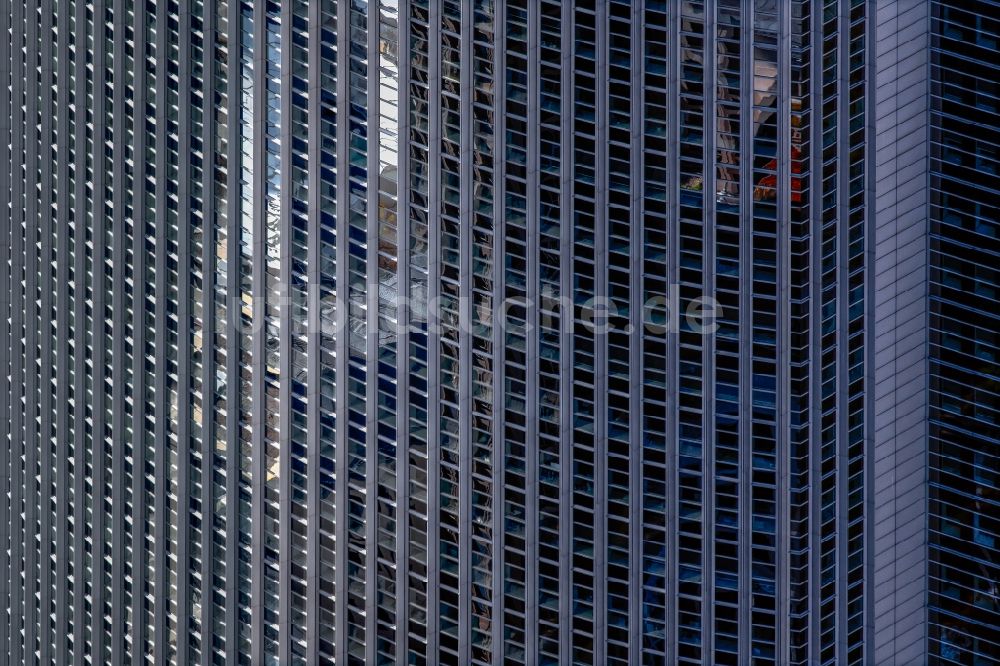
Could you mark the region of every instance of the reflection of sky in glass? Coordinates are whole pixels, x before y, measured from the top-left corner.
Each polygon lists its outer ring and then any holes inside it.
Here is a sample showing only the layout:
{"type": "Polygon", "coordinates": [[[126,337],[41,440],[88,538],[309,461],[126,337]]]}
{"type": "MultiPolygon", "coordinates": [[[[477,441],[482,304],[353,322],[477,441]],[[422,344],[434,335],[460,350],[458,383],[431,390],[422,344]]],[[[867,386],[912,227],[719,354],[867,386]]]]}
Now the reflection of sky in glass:
{"type": "Polygon", "coordinates": [[[399,123],[398,0],[382,0],[379,4],[378,18],[379,22],[378,58],[379,94],[379,187],[378,264],[370,270],[378,271],[379,291],[379,343],[395,338],[398,254],[398,195],[399,123]]]}

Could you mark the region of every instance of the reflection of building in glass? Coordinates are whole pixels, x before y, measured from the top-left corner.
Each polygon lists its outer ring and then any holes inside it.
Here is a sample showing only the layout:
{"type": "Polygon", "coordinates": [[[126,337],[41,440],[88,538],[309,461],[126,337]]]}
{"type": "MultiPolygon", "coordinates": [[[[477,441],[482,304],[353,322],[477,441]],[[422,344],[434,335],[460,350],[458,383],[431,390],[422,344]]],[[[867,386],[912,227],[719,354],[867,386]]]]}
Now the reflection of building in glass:
{"type": "Polygon", "coordinates": [[[0,208],[0,480],[0,649],[12,663],[457,664],[995,664],[1000,603],[997,263],[1000,8],[994,0],[103,0],[28,0],[0,10],[0,208]],[[676,296],[681,313],[709,297],[721,306],[710,336],[682,317],[674,330],[652,303],[676,296]]]}
{"type": "Polygon", "coordinates": [[[1000,231],[1000,89],[1000,8],[994,4],[934,0],[931,4],[932,27],[930,59],[929,154],[928,321],[929,414],[927,463],[928,581],[928,657],[936,663],[995,663],[1000,653],[1000,364],[1000,317],[997,304],[1000,297],[1000,245],[997,241],[1000,231]]]}

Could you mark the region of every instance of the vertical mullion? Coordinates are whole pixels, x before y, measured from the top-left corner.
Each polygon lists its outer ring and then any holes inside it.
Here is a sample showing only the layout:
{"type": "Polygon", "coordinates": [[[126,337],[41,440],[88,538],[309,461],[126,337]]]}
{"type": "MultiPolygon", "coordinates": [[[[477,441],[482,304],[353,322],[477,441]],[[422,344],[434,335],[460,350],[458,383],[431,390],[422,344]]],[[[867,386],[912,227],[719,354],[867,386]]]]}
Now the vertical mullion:
{"type": "Polygon", "coordinates": [[[2,515],[0,522],[0,603],[8,610],[0,612],[0,650],[11,656],[13,647],[10,638],[14,609],[10,601],[11,590],[14,586],[10,543],[14,513],[14,502],[17,492],[11,483],[10,467],[12,458],[13,438],[12,418],[14,389],[11,365],[14,345],[13,332],[8,323],[12,318],[13,282],[11,274],[15,259],[13,255],[13,210],[9,208],[13,203],[14,170],[12,130],[16,129],[12,97],[5,91],[14,89],[14,61],[12,44],[9,34],[14,3],[7,3],[0,12],[0,62],[8,63],[8,67],[0,68],[0,131],[0,173],[0,208],[5,214],[0,215],[0,328],[6,341],[0,345],[0,508],[2,515]]]}
{"type": "Polygon", "coordinates": [[[72,568],[73,604],[72,622],[73,626],[72,653],[74,663],[83,663],[85,620],[85,605],[83,575],[84,564],[85,478],[85,356],[86,324],[85,311],[86,289],[86,190],[85,179],[87,154],[86,149],[86,3],[77,0],[75,21],[77,38],[74,107],[76,115],[75,162],[75,198],[74,215],[75,219],[74,266],[74,417],[74,485],[72,506],[74,559],[72,568]]]}
{"type": "Polygon", "coordinates": [[[398,132],[397,211],[397,375],[396,399],[397,403],[396,534],[395,552],[396,566],[396,605],[394,610],[396,619],[396,660],[402,660],[409,650],[408,616],[409,612],[409,587],[408,576],[410,515],[409,470],[409,447],[398,446],[410,442],[409,356],[410,352],[410,327],[412,308],[410,281],[410,204],[409,200],[410,110],[409,96],[410,76],[409,56],[410,52],[410,0],[400,0],[398,4],[398,105],[397,110],[398,132]]]}
{"type": "Polygon", "coordinates": [[[379,462],[378,368],[379,294],[378,257],[379,235],[379,152],[381,126],[380,63],[379,40],[380,33],[379,0],[367,0],[367,25],[365,46],[367,65],[365,81],[367,88],[367,143],[366,218],[365,295],[366,302],[365,313],[365,423],[365,478],[364,537],[366,570],[365,579],[365,651],[367,663],[375,663],[378,639],[378,554],[378,484],[379,462]]]}
{"type": "Polygon", "coordinates": [[[472,333],[469,326],[460,324],[471,322],[473,233],[474,220],[472,203],[473,171],[472,133],[473,113],[472,74],[473,70],[472,19],[473,3],[462,3],[460,20],[460,136],[460,218],[462,222],[460,232],[459,361],[459,505],[459,553],[458,646],[460,663],[471,663],[471,629],[472,619],[471,596],[472,514],[472,408],[472,333]]]}
{"type": "Polygon", "coordinates": [[[111,631],[112,635],[111,658],[114,663],[125,663],[125,643],[124,582],[125,578],[124,515],[124,472],[125,446],[127,442],[125,412],[126,408],[124,387],[126,378],[125,327],[125,306],[124,285],[128,276],[123,238],[125,233],[125,202],[124,152],[126,148],[124,133],[125,41],[122,34],[125,29],[125,9],[123,0],[113,0],[114,40],[119,53],[115,54],[113,80],[114,88],[113,127],[112,132],[115,142],[113,169],[113,287],[112,306],[114,322],[113,329],[112,356],[117,373],[112,386],[112,422],[113,452],[111,476],[112,480],[112,526],[111,631]]]}
{"type": "Polygon", "coordinates": [[[35,525],[38,519],[41,496],[36,484],[35,471],[38,459],[40,432],[36,425],[39,409],[36,399],[39,383],[36,353],[39,331],[35,329],[39,319],[38,308],[36,304],[39,232],[37,220],[39,214],[36,176],[41,156],[35,152],[40,129],[36,123],[40,93],[37,83],[36,72],[38,65],[40,39],[38,32],[36,0],[25,2],[27,15],[26,68],[27,95],[26,99],[25,204],[25,300],[24,307],[26,319],[25,334],[25,365],[24,476],[25,481],[24,538],[24,598],[23,637],[25,661],[34,658],[38,609],[34,590],[39,581],[34,577],[37,565],[35,525]]]}
{"type": "Polygon", "coordinates": [[[264,501],[265,449],[264,430],[266,426],[265,371],[267,289],[266,278],[265,234],[267,157],[265,148],[267,116],[266,74],[267,60],[267,35],[266,14],[267,0],[253,3],[253,23],[255,28],[253,62],[253,127],[252,154],[253,173],[252,270],[253,300],[252,369],[251,522],[251,660],[258,664],[267,661],[264,649],[264,624],[265,608],[263,601],[265,576],[263,550],[264,537],[263,524],[265,514],[264,501]]]}
{"type": "MultiPolygon", "coordinates": [[[[703,526],[702,619],[702,658],[705,663],[713,663],[715,650],[714,613],[715,546],[714,541],[716,519],[715,508],[715,383],[714,340],[704,336],[702,340],[703,425],[702,446],[703,455],[702,486],[703,515],[705,519],[703,526]]],[[[702,294],[714,294],[715,274],[714,268],[716,235],[715,230],[716,157],[717,119],[717,75],[716,70],[718,46],[717,17],[717,2],[706,0],[704,30],[704,95],[705,105],[704,171],[702,192],[703,202],[702,230],[703,258],[702,294]]]]}
{"type": "MultiPolygon", "coordinates": [[[[189,3],[183,3],[178,18],[178,102],[177,227],[177,343],[176,362],[178,367],[177,392],[177,459],[176,527],[177,542],[172,544],[176,549],[176,575],[177,595],[176,618],[176,660],[187,661],[190,655],[190,543],[191,403],[193,396],[191,389],[191,307],[190,270],[191,260],[190,241],[192,214],[190,207],[190,156],[192,147],[191,134],[190,99],[191,17],[189,3]]],[[[166,266],[158,266],[162,271],[166,266]]]]}
{"type": "MultiPolygon", "coordinates": [[[[739,296],[739,374],[740,378],[739,397],[742,417],[738,427],[740,444],[738,453],[740,474],[738,487],[739,521],[738,551],[739,555],[738,587],[742,592],[751,589],[752,519],[752,424],[748,416],[752,417],[752,387],[747,380],[752,378],[753,328],[753,295],[751,289],[741,289],[739,296]]],[[[740,74],[740,111],[752,119],[754,98],[754,61],[753,50],[754,0],[742,0],[742,26],[740,46],[741,61],[740,74]]],[[[745,215],[753,210],[753,161],[745,159],[745,150],[753,141],[752,123],[742,122],[740,129],[740,147],[741,151],[740,170],[740,210],[745,215]]],[[[751,600],[749,594],[739,595],[738,655],[746,659],[751,649],[751,600]]],[[[746,283],[746,267],[750,267],[752,281],[753,247],[752,225],[742,225],[739,234],[739,252],[742,282],[746,283]]]]}
{"type": "Polygon", "coordinates": [[[308,19],[308,196],[307,299],[306,333],[307,337],[307,430],[309,434],[307,458],[308,471],[307,476],[306,600],[307,613],[305,630],[306,644],[306,660],[311,664],[319,661],[319,577],[320,487],[319,481],[320,459],[320,434],[319,405],[321,393],[320,360],[322,341],[320,330],[321,295],[320,290],[320,227],[319,222],[321,206],[319,169],[321,133],[320,117],[321,73],[320,65],[321,37],[320,25],[321,21],[320,2],[315,0],[309,3],[308,19]]]}
{"type": "Polygon", "coordinates": [[[39,385],[41,389],[40,427],[36,453],[40,460],[40,490],[37,509],[40,513],[39,556],[39,575],[40,601],[38,610],[40,650],[40,661],[44,663],[52,660],[52,636],[49,610],[53,603],[53,583],[48,554],[53,545],[51,539],[51,513],[52,455],[53,443],[51,435],[53,414],[52,389],[54,375],[52,322],[50,318],[52,307],[53,220],[52,209],[55,166],[52,162],[53,148],[51,143],[53,115],[57,110],[52,108],[52,88],[55,82],[51,59],[54,48],[52,37],[53,10],[50,0],[41,0],[41,35],[38,54],[40,59],[41,79],[39,94],[41,109],[41,150],[39,157],[42,172],[39,230],[41,285],[41,310],[39,335],[41,352],[39,385]]]}
{"type": "MultiPolygon", "coordinates": [[[[59,415],[56,425],[56,442],[58,450],[55,507],[55,547],[56,559],[55,582],[58,593],[55,597],[55,651],[50,658],[57,663],[69,663],[69,658],[65,630],[67,626],[68,596],[67,584],[69,573],[67,558],[69,547],[66,531],[67,517],[68,458],[63,453],[68,442],[69,366],[68,354],[70,341],[68,337],[69,287],[69,262],[71,258],[68,239],[71,213],[69,203],[69,109],[69,36],[68,3],[60,3],[57,28],[58,34],[57,48],[59,56],[56,80],[58,84],[58,145],[59,185],[56,210],[60,220],[57,254],[58,258],[56,321],[57,334],[60,338],[56,352],[57,374],[57,407],[59,415]]],[[[1,285],[0,293],[8,293],[1,285]]],[[[78,288],[74,284],[74,291],[78,294],[78,288]]]]}
{"type": "Polygon", "coordinates": [[[26,497],[26,477],[23,471],[22,460],[24,448],[24,413],[22,403],[25,395],[24,330],[24,295],[22,283],[25,266],[25,247],[23,231],[25,212],[25,182],[22,167],[26,168],[23,159],[27,128],[27,121],[22,104],[27,78],[24,74],[24,50],[21,45],[24,33],[25,3],[13,3],[13,19],[9,37],[15,40],[10,51],[18,53],[16,58],[12,58],[11,101],[13,116],[11,127],[12,158],[11,163],[11,186],[16,189],[11,196],[11,270],[10,283],[14,291],[10,307],[11,319],[10,339],[16,348],[11,357],[11,452],[10,456],[12,501],[11,511],[10,544],[11,557],[10,576],[11,586],[9,639],[10,661],[16,663],[25,661],[24,646],[21,636],[24,620],[23,599],[25,588],[23,581],[24,518],[23,508],[26,497]]]}
{"type": "Polygon", "coordinates": [[[427,298],[428,307],[427,362],[428,366],[427,443],[427,517],[427,575],[428,583],[427,606],[427,656],[440,659],[439,587],[440,583],[440,374],[440,248],[441,128],[441,15],[440,0],[431,0],[429,13],[428,138],[428,275],[427,298]]]}
{"type": "Polygon", "coordinates": [[[822,175],[823,170],[822,133],[824,103],[822,81],[824,44],[822,20],[817,20],[822,14],[822,3],[818,0],[812,8],[814,15],[810,28],[810,42],[814,51],[810,67],[811,94],[814,108],[819,110],[811,119],[809,144],[820,158],[812,165],[809,188],[813,201],[810,212],[810,235],[813,240],[813,252],[810,258],[810,275],[819,285],[818,295],[811,299],[809,311],[810,330],[809,334],[810,368],[820,370],[811,373],[809,384],[809,421],[821,427],[811,427],[809,435],[809,472],[810,484],[808,504],[809,536],[809,617],[808,660],[819,663],[821,651],[820,628],[821,609],[821,588],[817,582],[821,580],[822,452],[822,361],[823,357],[822,336],[822,263],[824,251],[823,234],[822,175]]]}
{"type": "Polygon", "coordinates": [[[780,661],[789,661],[789,631],[790,595],[789,552],[791,547],[789,514],[791,504],[789,470],[791,426],[790,413],[791,278],[791,244],[790,240],[791,200],[790,158],[791,154],[791,5],[786,2],[777,5],[778,36],[777,127],[777,247],[776,270],[777,287],[776,320],[777,324],[776,369],[776,446],[777,458],[775,523],[778,531],[776,550],[776,572],[775,657],[780,661]]]}
{"type": "MultiPolygon", "coordinates": [[[[607,473],[607,333],[606,328],[594,330],[594,456],[595,495],[594,500],[594,601],[593,636],[595,657],[606,649],[607,635],[607,519],[606,510],[608,494],[607,473]]],[[[595,42],[596,70],[595,93],[596,117],[595,127],[596,141],[595,161],[596,171],[594,237],[594,303],[607,303],[607,246],[607,193],[608,157],[607,142],[608,100],[607,88],[601,77],[608,71],[608,21],[607,0],[597,0],[595,4],[595,42]]]]}
{"type": "Polygon", "coordinates": [[[837,133],[838,137],[837,152],[837,227],[837,358],[836,362],[837,408],[836,525],[836,639],[835,659],[846,662],[848,650],[847,610],[848,566],[848,494],[847,490],[849,451],[849,429],[848,406],[850,401],[848,371],[849,274],[849,183],[850,179],[849,166],[850,145],[848,123],[850,104],[849,98],[850,82],[850,27],[851,1],[841,0],[839,4],[838,31],[837,133]]]}
{"type": "MultiPolygon", "coordinates": [[[[559,520],[561,525],[559,539],[559,655],[565,661],[572,658],[572,509],[574,477],[572,473],[573,385],[572,363],[562,362],[559,371],[560,437],[559,520]]],[[[560,189],[560,270],[559,305],[560,328],[558,333],[562,352],[568,360],[573,358],[573,329],[575,317],[575,305],[567,295],[573,294],[573,244],[572,179],[566,175],[575,173],[573,150],[573,115],[563,106],[560,122],[561,143],[560,148],[561,176],[560,189]]],[[[572,3],[566,2],[561,5],[560,47],[561,51],[560,86],[564,101],[573,89],[573,60],[574,52],[572,3]]],[[[495,502],[494,507],[503,506],[495,502]]]]}
{"type": "Polygon", "coordinates": [[[242,104],[242,13],[241,0],[229,0],[227,7],[228,45],[227,105],[227,146],[226,165],[233,165],[226,172],[228,201],[226,223],[226,330],[226,482],[225,605],[225,662],[234,663],[239,661],[240,571],[240,533],[243,528],[240,521],[240,489],[242,450],[241,420],[242,404],[242,382],[241,378],[243,323],[242,282],[241,270],[242,262],[241,240],[242,217],[241,164],[242,144],[239,140],[243,121],[242,104]]]}
{"type": "Polygon", "coordinates": [[[105,261],[105,241],[107,221],[107,202],[104,197],[107,187],[105,137],[107,131],[105,90],[106,76],[105,19],[107,0],[98,0],[94,5],[94,120],[93,143],[95,154],[90,155],[94,166],[93,260],[91,278],[93,290],[93,392],[93,447],[91,452],[93,469],[92,577],[93,599],[91,610],[91,628],[93,644],[92,659],[104,661],[105,657],[105,619],[104,614],[107,592],[104,583],[105,551],[105,514],[106,500],[104,493],[107,471],[104,467],[105,447],[105,389],[106,358],[105,330],[109,324],[106,320],[105,261]]]}
{"type": "Polygon", "coordinates": [[[291,74],[291,46],[292,1],[288,0],[280,4],[280,147],[279,238],[280,256],[279,279],[276,292],[279,299],[276,309],[278,317],[279,375],[278,455],[279,535],[279,558],[278,659],[281,664],[291,663],[291,561],[291,440],[291,382],[292,378],[291,351],[291,320],[294,315],[294,295],[291,291],[291,255],[290,232],[292,227],[291,210],[291,120],[292,79],[291,74]]]}
{"type": "Polygon", "coordinates": [[[525,426],[525,510],[526,534],[524,550],[525,558],[525,658],[528,663],[537,663],[538,655],[538,570],[539,495],[538,490],[539,467],[538,424],[538,351],[539,347],[538,324],[539,262],[539,195],[540,179],[538,174],[540,139],[538,128],[539,116],[540,60],[539,56],[540,12],[540,0],[528,0],[527,5],[527,47],[526,60],[527,82],[526,201],[525,229],[527,244],[526,250],[525,325],[525,375],[527,379],[524,398],[525,426]]]}
{"type": "MultiPolygon", "coordinates": [[[[864,500],[864,545],[866,577],[876,570],[875,555],[876,550],[875,503],[875,462],[879,457],[875,447],[877,409],[875,403],[877,393],[875,377],[877,346],[870,328],[876,321],[876,256],[875,252],[878,202],[876,198],[877,170],[870,165],[879,163],[875,155],[877,148],[877,82],[878,64],[877,33],[877,0],[865,0],[866,23],[865,30],[866,85],[865,98],[865,136],[871,158],[868,162],[866,177],[865,268],[866,272],[865,301],[866,342],[865,347],[866,389],[865,393],[864,500]]],[[[863,663],[876,663],[875,649],[878,641],[875,633],[876,611],[875,575],[866,584],[869,592],[864,597],[863,663]]],[[[928,638],[923,638],[923,655],[929,655],[928,638]]],[[[925,552],[922,564],[926,576],[928,556],[925,552]]],[[[927,25],[932,12],[928,9],[923,21],[927,25]]],[[[929,314],[925,314],[925,324],[929,329],[929,314]]],[[[811,42],[812,54],[816,53],[815,42],[811,42]]],[[[811,123],[816,124],[815,114],[811,113],[811,123]]],[[[926,32],[920,38],[928,39],[926,32]]],[[[930,494],[924,489],[924,498],[930,494]]],[[[925,423],[925,433],[930,429],[925,423]]],[[[929,116],[926,106],[923,112],[929,116]]]]}
{"type": "MultiPolygon", "coordinates": [[[[501,463],[506,436],[504,426],[504,409],[495,409],[492,427],[492,441],[496,450],[492,470],[493,572],[491,595],[493,601],[493,620],[491,627],[492,656],[495,662],[504,663],[504,624],[505,608],[504,541],[502,535],[504,508],[504,467],[501,463]]],[[[506,77],[499,74],[505,72],[506,52],[506,0],[495,0],[494,12],[495,20],[493,71],[496,78],[493,105],[494,128],[497,146],[505,145],[505,124],[506,77]]],[[[506,175],[506,160],[502,151],[496,150],[495,154],[494,177],[494,218],[492,282],[495,295],[504,295],[504,263],[496,259],[505,256],[504,228],[506,223],[503,218],[506,175]]],[[[505,361],[500,350],[504,349],[504,327],[497,318],[492,328],[492,349],[495,354],[492,393],[495,400],[504,394],[505,361]]]]}
{"type": "Polygon", "coordinates": [[[644,539],[643,500],[645,492],[643,485],[643,417],[645,410],[643,398],[643,342],[645,338],[642,301],[645,249],[646,243],[644,205],[644,165],[647,158],[643,136],[645,121],[645,110],[643,98],[644,82],[643,2],[637,2],[631,9],[630,23],[631,33],[631,93],[630,139],[632,152],[630,163],[630,227],[631,231],[629,285],[630,309],[629,363],[631,370],[629,386],[630,399],[629,456],[630,483],[629,494],[629,530],[630,534],[629,575],[629,613],[630,617],[628,654],[634,662],[642,654],[643,642],[642,614],[643,578],[643,543],[644,539]]]}
{"type": "Polygon", "coordinates": [[[16,341],[16,352],[12,353],[11,374],[11,389],[16,392],[11,397],[11,483],[12,493],[10,549],[11,553],[11,620],[9,641],[11,663],[23,662],[25,658],[21,634],[24,623],[24,570],[21,564],[24,555],[25,527],[23,508],[26,497],[26,478],[23,468],[25,418],[22,404],[25,397],[24,327],[25,299],[22,283],[25,269],[25,246],[23,228],[25,213],[25,173],[27,166],[23,160],[27,129],[27,120],[22,101],[27,83],[25,72],[23,41],[26,3],[13,3],[13,20],[10,37],[16,40],[12,49],[17,55],[12,64],[12,102],[15,118],[12,122],[11,139],[12,146],[11,183],[16,190],[12,195],[11,223],[12,241],[11,285],[16,293],[11,304],[11,342],[16,341]]]}
{"type": "Polygon", "coordinates": [[[349,343],[348,263],[349,251],[349,139],[348,128],[350,111],[349,94],[350,62],[350,12],[351,0],[339,0],[337,5],[336,128],[336,186],[337,206],[335,223],[337,244],[335,312],[336,332],[335,348],[336,352],[335,390],[336,394],[335,469],[336,486],[335,499],[335,542],[339,557],[335,570],[335,662],[341,664],[347,664],[347,617],[348,613],[347,554],[347,503],[349,495],[346,486],[348,475],[347,441],[348,425],[348,399],[347,395],[349,343]]]}
{"type": "MultiPolygon", "coordinates": [[[[666,336],[667,357],[665,362],[666,388],[665,414],[669,417],[665,435],[666,483],[666,552],[667,556],[665,584],[666,609],[665,614],[666,623],[665,640],[666,648],[665,661],[670,664],[677,661],[678,587],[678,573],[677,564],[679,520],[678,467],[677,461],[678,441],[678,382],[680,347],[678,329],[668,325],[666,336]]],[[[673,38],[676,42],[667,44],[667,130],[669,137],[667,143],[666,174],[667,284],[668,294],[679,293],[679,191],[675,184],[680,182],[679,158],[680,42],[680,3],[667,3],[667,40],[673,38]]]]}
{"type": "Polygon", "coordinates": [[[154,365],[156,381],[156,409],[154,443],[155,450],[154,477],[154,515],[155,524],[153,541],[155,568],[154,603],[154,661],[161,664],[167,662],[167,618],[169,609],[168,586],[169,577],[167,557],[164,549],[168,534],[167,525],[168,511],[166,497],[168,478],[165,469],[167,462],[167,422],[169,418],[166,376],[167,305],[166,298],[166,254],[166,158],[167,149],[165,128],[166,118],[166,67],[160,65],[166,54],[167,21],[157,17],[156,126],[156,202],[155,297],[156,347],[154,365]]]}
{"type": "MultiPolygon", "coordinates": [[[[214,182],[214,172],[216,160],[215,125],[215,41],[216,7],[208,0],[203,5],[203,40],[202,63],[203,88],[202,151],[202,250],[201,403],[201,538],[200,633],[200,663],[204,666],[212,664],[214,658],[215,628],[215,583],[213,534],[216,509],[214,492],[216,425],[215,415],[216,337],[215,273],[216,219],[216,196],[214,182]]],[[[227,522],[227,531],[234,527],[227,522]]],[[[232,408],[227,401],[227,410],[232,408]]]]}
{"type": "MultiPolygon", "coordinates": [[[[143,172],[134,174],[134,207],[141,212],[133,214],[133,286],[142,282],[144,287],[141,293],[135,287],[133,293],[133,356],[132,360],[134,388],[133,399],[132,542],[133,548],[131,626],[132,652],[130,661],[134,664],[143,663],[145,658],[145,590],[146,584],[145,547],[145,527],[146,515],[145,488],[146,446],[145,421],[146,398],[145,360],[146,338],[145,314],[146,236],[145,206],[144,202],[145,178],[146,131],[144,126],[146,109],[146,86],[144,81],[135,85],[134,111],[137,118],[142,118],[134,124],[134,164],[144,164],[143,172]]],[[[140,0],[134,5],[134,61],[137,73],[145,71],[146,32],[146,3],[140,0]]],[[[77,286],[75,298],[79,298],[79,290],[77,286]]],[[[73,249],[79,253],[78,243],[73,249]]]]}
{"type": "MultiPolygon", "coordinates": [[[[562,362],[559,374],[560,436],[559,519],[560,523],[559,546],[559,657],[565,661],[572,658],[572,532],[573,514],[572,510],[574,477],[572,473],[573,385],[573,363],[562,362]]],[[[573,213],[572,209],[573,181],[567,174],[575,174],[573,148],[573,115],[563,105],[560,122],[560,198],[561,206],[559,218],[560,234],[560,279],[558,308],[560,320],[559,339],[562,352],[568,360],[573,358],[573,331],[575,316],[575,306],[569,295],[573,293],[573,213]]],[[[561,51],[560,86],[564,101],[573,90],[573,62],[574,52],[572,3],[566,2],[561,5],[560,47],[561,51]]],[[[503,505],[494,502],[494,510],[503,505]]]]}

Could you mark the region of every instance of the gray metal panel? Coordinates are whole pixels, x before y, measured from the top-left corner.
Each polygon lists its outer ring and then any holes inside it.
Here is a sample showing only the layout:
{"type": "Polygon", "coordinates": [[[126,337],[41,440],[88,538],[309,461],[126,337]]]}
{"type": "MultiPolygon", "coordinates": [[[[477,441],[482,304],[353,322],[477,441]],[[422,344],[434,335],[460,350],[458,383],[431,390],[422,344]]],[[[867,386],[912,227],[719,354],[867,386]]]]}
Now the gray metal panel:
{"type": "Polygon", "coordinates": [[[873,268],[873,362],[872,439],[869,505],[874,511],[871,523],[870,623],[874,631],[868,653],[876,663],[919,663],[926,660],[926,503],[927,381],[926,377],[927,247],[927,187],[928,52],[929,3],[913,0],[889,0],[877,3],[873,65],[876,79],[875,100],[874,251],[869,250],[873,268]]]}

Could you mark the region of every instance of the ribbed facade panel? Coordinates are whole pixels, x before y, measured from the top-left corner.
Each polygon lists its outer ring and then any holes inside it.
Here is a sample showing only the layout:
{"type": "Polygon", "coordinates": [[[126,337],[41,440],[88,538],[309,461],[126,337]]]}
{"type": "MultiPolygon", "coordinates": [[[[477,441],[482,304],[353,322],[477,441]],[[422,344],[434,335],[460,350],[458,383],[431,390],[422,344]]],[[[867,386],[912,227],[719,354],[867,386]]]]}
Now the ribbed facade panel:
{"type": "Polygon", "coordinates": [[[0,524],[0,651],[11,663],[370,664],[837,664],[989,661],[997,613],[995,414],[992,243],[997,34],[993,3],[901,0],[25,0],[0,5],[0,524]],[[980,73],[957,73],[971,57],[980,73]]]}
{"type": "Polygon", "coordinates": [[[927,567],[927,414],[928,394],[927,363],[928,197],[928,95],[929,29],[928,2],[898,1],[880,5],[877,13],[875,75],[875,228],[873,298],[876,335],[870,353],[874,363],[873,449],[866,474],[875,491],[867,518],[871,541],[872,593],[868,601],[873,612],[873,638],[868,658],[876,663],[927,663],[926,627],[927,567]]]}

